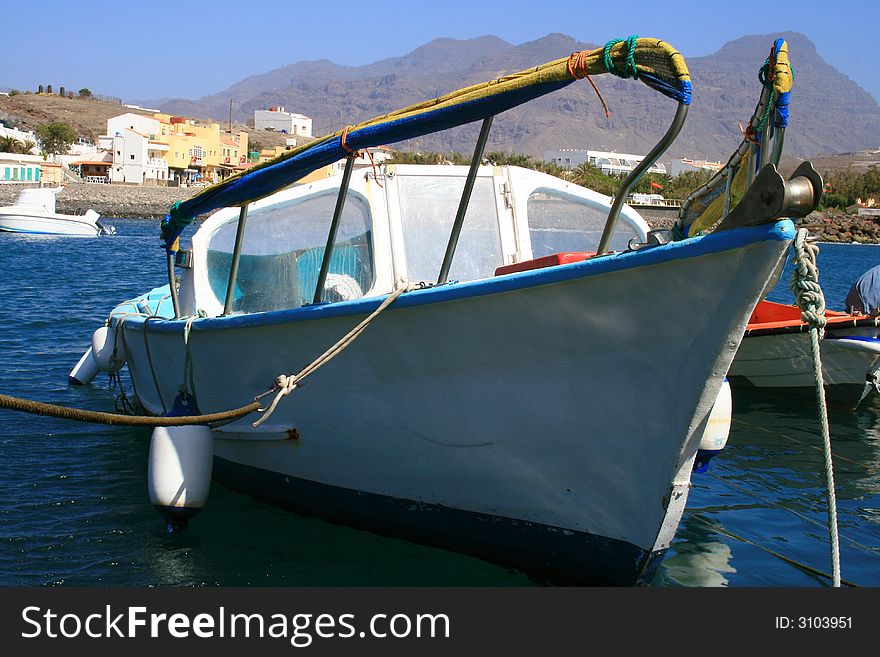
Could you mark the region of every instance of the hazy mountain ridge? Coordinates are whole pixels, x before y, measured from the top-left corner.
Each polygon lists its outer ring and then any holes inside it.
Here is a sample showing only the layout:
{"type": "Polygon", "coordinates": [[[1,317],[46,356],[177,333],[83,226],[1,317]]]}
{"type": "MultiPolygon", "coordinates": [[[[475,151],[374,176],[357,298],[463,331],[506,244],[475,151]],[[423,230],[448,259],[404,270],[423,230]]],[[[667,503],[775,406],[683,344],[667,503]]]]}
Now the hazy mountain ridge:
{"type": "MultiPolygon", "coordinates": [[[[317,135],[462,87],[563,57],[576,50],[597,47],[558,33],[515,46],[490,35],[467,40],[436,39],[405,55],[358,67],[341,66],[326,60],[296,63],[246,78],[225,91],[195,100],[175,99],[156,104],[170,113],[227,119],[231,97],[236,120],[252,118],[253,110],[275,105],[313,117],[317,135]]],[[[675,156],[726,159],[740,138],[738,124],[749,119],[760,91],[758,72],[775,37],[787,39],[795,76],[791,107],[792,123],[786,134],[786,152],[795,155],[852,151],[880,146],[880,107],[873,96],[820,58],[813,43],[801,33],[747,36],[725,44],[713,55],[687,59],[694,85],[694,103],[683,131],[668,154],[675,156]]],[[[665,131],[674,111],[674,103],[638,82],[602,75],[594,78],[612,113],[606,120],[597,96],[587,82],[572,84],[565,89],[499,115],[493,126],[488,148],[543,156],[544,150],[560,148],[587,148],[645,153],[665,131]]],[[[478,127],[467,126],[411,141],[406,148],[470,152],[478,127]]]]}

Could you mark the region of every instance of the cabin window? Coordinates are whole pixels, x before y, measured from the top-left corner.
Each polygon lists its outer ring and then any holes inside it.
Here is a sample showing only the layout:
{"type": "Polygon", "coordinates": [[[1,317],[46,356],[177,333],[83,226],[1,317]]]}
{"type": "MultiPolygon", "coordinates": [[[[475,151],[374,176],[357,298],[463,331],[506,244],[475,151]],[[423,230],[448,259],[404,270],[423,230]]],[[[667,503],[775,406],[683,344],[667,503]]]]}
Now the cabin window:
{"type": "MultiPolygon", "coordinates": [[[[569,251],[580,252],[597,250],[610,207],[578,197],[549,189],[537,189],[530,195],[527,204],[527,213],[533,258],[569,251]]],[[[609,246],[610,250],[625,250],[630,240],[638,234],[623,221],[618,221],[609,246]]]]}
{"type": "MultiPolygon", "coordinates": [[[[336,192],[321,195],[251,210],[248,215],[232,310],[242,312],[260,312],[298,307],[312,302],[336,200],[336,192]]],[[[369,204],[359,195],[349,192],[341,219],[322,297],[324,301],[340,301],[361,297],[371,288],[375,278],[369,204]]],[[[210,238],[207,254],[208,279],[213,292],[220,302],[225,300],[237,224],[235,220],[221,226],[210,238]]]]}
{"type": "MultiPolygon", "coordinates": [[[[437,281],[465,181],[465,177],[439,176],[414,176],[400,175],[399,180],[401,217],[408,277],[412,281],[437,281]]],[[[449,274],[449,279],[466,281],[492,277],[496,268],[504,263],[494,194],[492,177],[478,177],[475,183],[449,274]]]]}

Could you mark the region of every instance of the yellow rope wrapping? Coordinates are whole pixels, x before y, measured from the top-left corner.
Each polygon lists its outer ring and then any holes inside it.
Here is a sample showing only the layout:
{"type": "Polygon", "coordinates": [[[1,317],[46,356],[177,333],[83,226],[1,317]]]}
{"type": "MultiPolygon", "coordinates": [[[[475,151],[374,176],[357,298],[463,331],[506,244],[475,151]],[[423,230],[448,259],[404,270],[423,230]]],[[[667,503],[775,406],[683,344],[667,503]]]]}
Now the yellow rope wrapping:
{"type": "Polygon", "coordinates": [[[774,67],[774,74],[773,85],[774,91],[778,94],[790,92],[793,85],[793,77],[789,59],[787,42],[783,42],[777,53],[776,61],[774,67]]]}
{"type": "MultiPolygon", "coordinates": [[[[718,178],[722,175],[723,169],[706,183],[689,194],[691,201],[687,205],[687,213],[680,215],[679,222],[688,217],[693,217],[687,228],[687,236],[695,236],[707,231],[722,219],[725,201],[722,184],[720,195],[717,188],[718,178]]],[[[734,170],[729,209],[734,209],[748,189],[747,165],[748,161],[748,151],[745,147],[747,140],[743,140],[737,148],[727,166],[734,170]],[[736,159],[737,151],[741,155],[736,159]]],[[[787,42],[783,41],[776,55],[776,59],[773,67],[772,86],[776,97],[783,93],[790,92],[793,86],[793,77],[789,59],[787,42]]],[[[750,129],[756,129],[760,121],[762,112],[756,111],[749,123],[750,129]]]]}

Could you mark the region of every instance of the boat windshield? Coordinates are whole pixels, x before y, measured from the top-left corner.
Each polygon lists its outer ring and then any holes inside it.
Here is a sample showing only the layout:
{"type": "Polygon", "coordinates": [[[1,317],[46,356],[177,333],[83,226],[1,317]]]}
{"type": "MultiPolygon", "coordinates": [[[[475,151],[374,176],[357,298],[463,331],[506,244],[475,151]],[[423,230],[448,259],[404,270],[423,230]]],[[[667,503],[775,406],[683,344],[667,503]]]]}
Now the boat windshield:
{"type": "MultiPolygon", "coordinates": [[[[400,175],[398,181],[400,188],[400,204],[407,272],[410,281],[435,281],[440,271],[450,233],[465,183],[465,177],[456,175],[400,175]]],[[[504,265],[492,176],[480,176],[475,183],[449,274],[450,280],[469,281],[493,276],[496,267],[504,265]]]]}
{"type": "MultiPolygon", "coordinates": [[[[532,255],[536,258],[566,251],[593,252],[597,250],[608,215],[608,208],[588,200],[546,188],[539,188],[532,192],[528,198],[527,209],[532,255]]],[[[616,226],[609,248],[613,250],[626,250],[628,242],[638,235],[629,223],[621,221],[616,226]]]]}
{"type": "MultiPolygon", "coordinates": [[[[233,312],[260,312],[298,307],[312,301],[325,249],[328,230],[327,217],[332,215],[336,200],[335,189],[327,193],[249,210],[232,307],[233,312]]],[[[361,297],[370,289],[375,279],[369,205],[364,198],[353,192],[348,193],[331,259],[323,296],[324,301],[338,301],[361,297]]],[[[218,228],[210,238],[207,250],[207,273],[212,292],[220,300],[225,299],[236,231],[237,221],[231,220],[218,228]]]]}

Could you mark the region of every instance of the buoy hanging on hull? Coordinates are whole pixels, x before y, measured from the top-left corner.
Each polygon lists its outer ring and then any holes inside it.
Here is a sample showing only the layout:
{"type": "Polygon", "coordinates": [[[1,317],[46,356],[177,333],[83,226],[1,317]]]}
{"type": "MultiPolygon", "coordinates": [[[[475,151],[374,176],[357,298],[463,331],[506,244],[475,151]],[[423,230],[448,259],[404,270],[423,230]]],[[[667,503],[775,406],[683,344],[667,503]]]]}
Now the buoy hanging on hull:
{"type": "Polygon", "coordinates": [[[702,473],[707,471],[711,459],[723,450],[726,445],[729,435],[732,417],[732,398],[730,385],[726,377],[725,378],[712,409],[701,439],[693,467],[694,471],[702,473]]]}
{"type": "Polygon", "coordinates": [[[125,363],[127,357],[121,343],[117,343],[115,331],[107,326],[102,326],[93,333],[91,349],[95,360],[100,370],[110,372],[115,372],[122,368],[125,363]]]}
{"type": "Polygon", "coordinates": [[[158,427],[153,430],[150,447],[148,467],[148,486],[150,499],[155,508],[165,517],[169,532],[185,528],[188,522],[206,503],[210,487],[213,462],[213,437],[210,429],[202,424],[177,427],[158,427]]]}
{"type": "Polygon", "coordinates": [[[98,373],[100,368],[93,355],[93,348],[89,347],[68,375],[68,384],[77,386],[88,385],[95,377],[98,373]]]}

